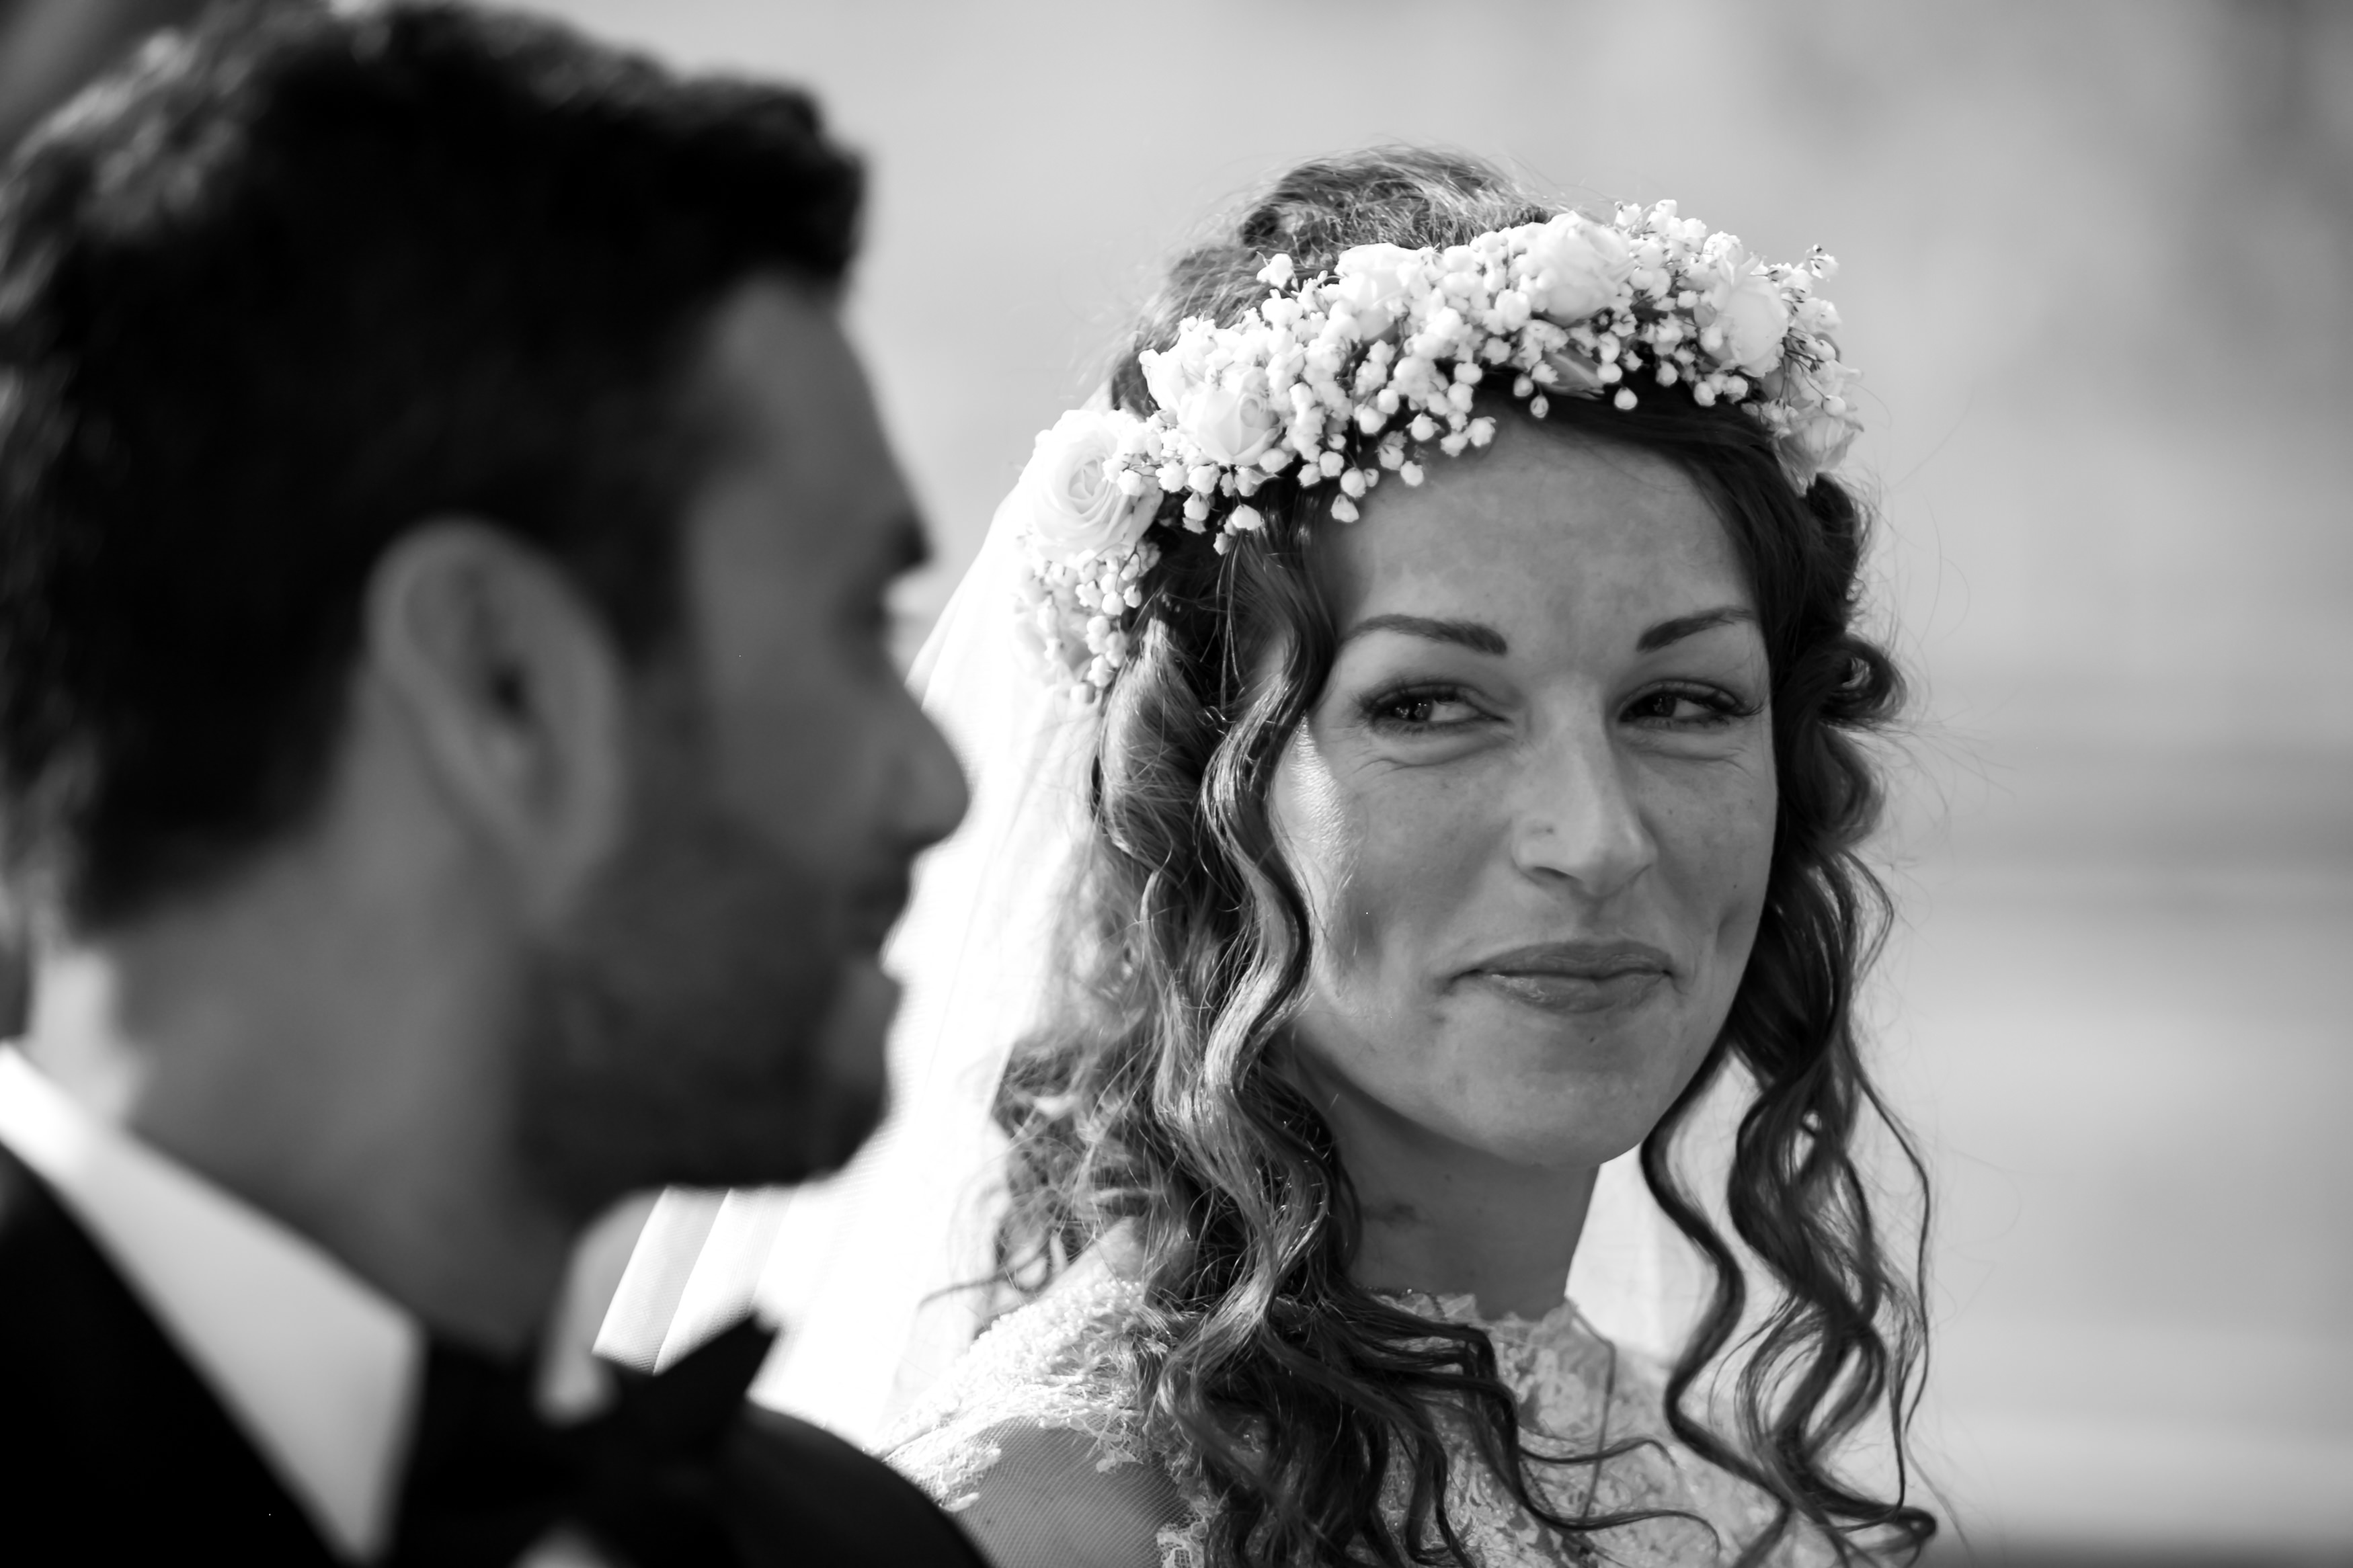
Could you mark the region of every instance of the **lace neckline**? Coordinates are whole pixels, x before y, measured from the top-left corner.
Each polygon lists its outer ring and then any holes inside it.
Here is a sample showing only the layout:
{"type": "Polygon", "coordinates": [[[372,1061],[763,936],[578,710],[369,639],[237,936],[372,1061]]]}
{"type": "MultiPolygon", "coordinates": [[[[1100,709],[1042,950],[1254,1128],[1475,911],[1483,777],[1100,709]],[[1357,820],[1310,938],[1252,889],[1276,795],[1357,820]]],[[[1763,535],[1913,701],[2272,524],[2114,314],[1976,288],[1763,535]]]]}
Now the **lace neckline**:
{"type": "MultiPolygon", "coordinates": [[[[1537,1467],[1528,1481],[1554,1513],[1570,1517],[1644,1516],[1590,1539],[1567,1539],[1529,1514],[1486,1465],[1474,1437],[1452,1414],[1440,1423],[1450,1458],[1449,1510],[1480,1568],[1583,1568],[1599,1557],[1621,1568],[1683,1568],[1724,1563],[1774,1523],[1771,1500],[1682,1449],[1665,1427],[1656,1370],[1624,1356],[1567,1299],[1539,1315],[1481,1316],[1472,1293],[1388,1290],[1377,1297],[1420,1319],[1482,1329],[1493,1342],[1496,1375],[1518,1405],[1522,1428],[1550,1448],[1589,1454],[1620,1443],[1624,1449],[1601,1466],[1537,1467]]],[[[986,1479],[1006,1452],[1007,1433],[1025,1428],[1081,1433],[1092,1443],[1096,1473],[1158,1458],[1124,1381],[1103,1357],[1102,1344],[1140,1300],[1145,1287],[1110,1268],[1074,1270],[1041,1299],[1002,1318],[901,1428],[889,1458],[953,1511],[978,1501],[986,1479]]],[[[1155,1535],[1160,1568],[1201,1568],[1215,1507],[1180,1465],[1167,1473],[1185,1498],[1186,1515],[1163,1521],[1155,1535]]],[[[1836,1556],[1810,1535],[1786,1539],[1767,1559],[1778,1568],[1831,1568],[1836,1556]]],[[[1384,1509],[1400,1519],[1407,1500],[1397,1475],[1384,1479],[1384,1509]]]]}
{"type": "Polygon", "coordinates": [[[1412,1289],[1374,1290],[1375,1295],[1418,1315],[1482,1330],[1493,1336],[1516,1340],[1546,1341],[1602,1338],[1570,1299],[1566,1298],[1535,1319],[1514,1311],[1490,1318],[1479,1313],[1475,1295],[1468,1292],[1434,1292],[1412,1289]]]}

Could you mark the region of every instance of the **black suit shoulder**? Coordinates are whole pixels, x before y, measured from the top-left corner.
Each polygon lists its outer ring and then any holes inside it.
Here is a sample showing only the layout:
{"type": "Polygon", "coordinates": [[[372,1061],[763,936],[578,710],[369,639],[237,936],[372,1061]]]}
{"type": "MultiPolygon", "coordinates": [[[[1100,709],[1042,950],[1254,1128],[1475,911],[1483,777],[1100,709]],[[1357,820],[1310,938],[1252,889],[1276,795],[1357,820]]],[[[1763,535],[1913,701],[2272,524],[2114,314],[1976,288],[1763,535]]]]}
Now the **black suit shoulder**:
{"type": "Polygon", "coordinates": [[[849,1568],[987,1568],[987,1563],[956,1524],[911,1482],[880,1460],[812,1424],[752,1406],[733,1435],[727,1456],[732,1492],[741,1500],[739,1516],[753,1535],[755,1562],[839,1565],[849,1568]]]}
{"type": "Polygon", "coordinates": [[[197,1546],[228,1551],[236,1561],[256,1564],[321,1564],[336,1559],[229,1415],[57,1197],[4,1146],[0,1146],[0,1517],[8,1563],[30,1564],[187,1560],[197,1546]]]}

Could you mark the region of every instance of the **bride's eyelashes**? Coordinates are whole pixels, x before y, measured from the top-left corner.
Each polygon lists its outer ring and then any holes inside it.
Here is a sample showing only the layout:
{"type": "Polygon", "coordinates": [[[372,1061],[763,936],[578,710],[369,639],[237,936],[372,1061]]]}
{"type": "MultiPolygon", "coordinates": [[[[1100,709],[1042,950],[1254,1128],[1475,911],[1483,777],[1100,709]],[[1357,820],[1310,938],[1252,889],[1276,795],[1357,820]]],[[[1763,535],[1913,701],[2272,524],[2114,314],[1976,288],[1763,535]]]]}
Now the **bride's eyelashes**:
{"type": "Polygon", "coordinates": [[[1647,727],[1683,731],[1708,731],[1726,728],[1761,713],[1763,705],[1724,688],[1704,683],[1675,682],[1651,687],[1635,697],[1621,710],[1622,718],[1647,727]]]}
{"type": "Polygon", "coordinates": [[[1462,729],[1492,717],[1460,685],[1422,682],[1377,689],[1357,700],[1358,720],[1376,732],[1411,735],[1462,729]]]}

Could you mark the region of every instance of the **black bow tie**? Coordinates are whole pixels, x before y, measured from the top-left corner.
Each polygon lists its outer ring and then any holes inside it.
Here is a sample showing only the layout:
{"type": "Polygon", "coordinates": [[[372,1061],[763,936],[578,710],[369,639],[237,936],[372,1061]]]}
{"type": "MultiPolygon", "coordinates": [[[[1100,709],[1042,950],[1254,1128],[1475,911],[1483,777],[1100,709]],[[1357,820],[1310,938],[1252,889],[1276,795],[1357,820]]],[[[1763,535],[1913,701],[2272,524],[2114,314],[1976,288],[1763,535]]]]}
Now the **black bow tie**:
{"type": "Polygon", "coordinates": [[[524,1551],[558,1525],[579,1529],[614,1559],[638,1568],[741,1563],[745,1558],[728,1525],[718,1467],[721,1447],[742,1413],[744,1395],[774,1338],[774,1331],[747,1318],[657,1376],[613,1367],[619,1387],[615,1404],[594,1420],[552,1426],[535,1412],[528,1365],[509,1365],[438,1341],[429,1349],[423,1397],[393,1551],[393,1563],[453,1568],[509,1568],[524,1551]]]}

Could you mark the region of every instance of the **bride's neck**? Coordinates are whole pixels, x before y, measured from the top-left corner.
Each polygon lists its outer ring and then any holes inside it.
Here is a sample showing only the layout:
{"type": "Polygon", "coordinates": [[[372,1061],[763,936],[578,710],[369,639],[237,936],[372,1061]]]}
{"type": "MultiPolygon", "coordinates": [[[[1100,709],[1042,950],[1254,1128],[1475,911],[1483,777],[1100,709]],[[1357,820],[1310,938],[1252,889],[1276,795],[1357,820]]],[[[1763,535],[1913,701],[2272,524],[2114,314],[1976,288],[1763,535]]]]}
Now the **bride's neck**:
{"type": "Polygon", "coordinates": [[[1443,1136],[1395,1112],[1302,1052],[1285,1063],[1293,1080],[1323,1114],[1358,1201],[1361,1229],[1352,1276],[1367,1289],[1474,1296],[1480,1315],[1539,1317],[1560,1304],[1594,1188],[1598,1166],[1541,1165],[1505,1158],[1443,1136]]]}
{"type": "Polygon", "coordinates": [[[1361,1205],[1362,1230],[1354,1274],[1367,1288],[1475,1296],[1480,1315],[1539,1317],[1560,1303],[1594,1184],[1595,1171],[1531,1169],[1457,1147],[1447,1152],[1388,1145],[1367,1149],[1362,1137],[1343,1141],[1343,1154],[1361,1205]]]}

